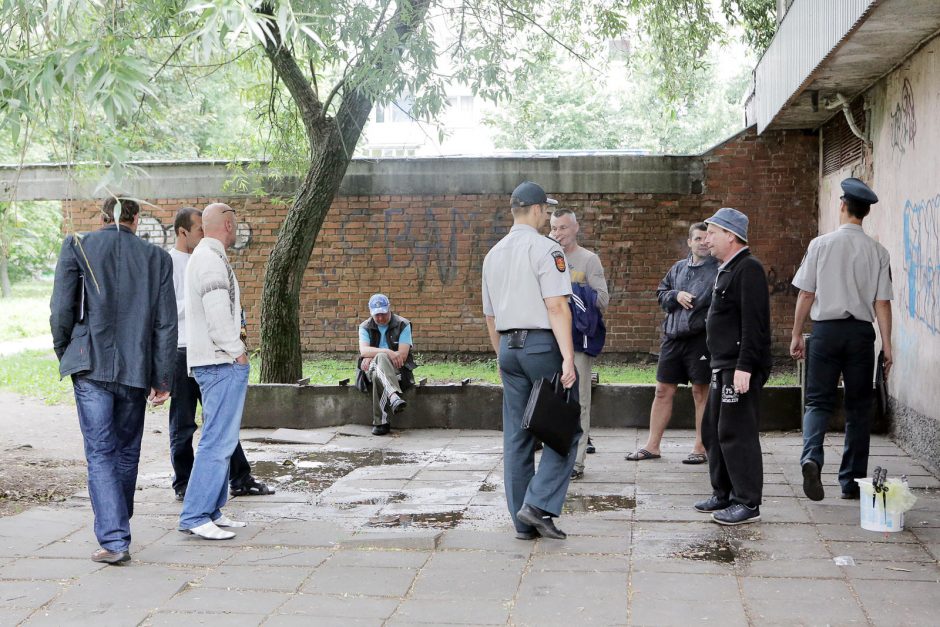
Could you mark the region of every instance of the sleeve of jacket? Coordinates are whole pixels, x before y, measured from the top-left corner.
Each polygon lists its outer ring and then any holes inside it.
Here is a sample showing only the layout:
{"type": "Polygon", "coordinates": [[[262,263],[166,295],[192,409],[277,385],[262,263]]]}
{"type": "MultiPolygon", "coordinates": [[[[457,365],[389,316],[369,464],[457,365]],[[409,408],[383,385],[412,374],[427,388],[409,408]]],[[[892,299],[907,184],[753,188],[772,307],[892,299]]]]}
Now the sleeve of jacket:
{"type": "Polygon", "coordinates": [[[770,319],[769,292],[766,276],[760,264],[756,262],[743,264],[740,271],[740,293],[741,329],[740,350],[736,370],[753,373],[764,369],[763,358],[769,352],[770,338],[770,319]]]}
{"type": "Polygon", "coordinates": [[[60,360],[69,343],[75,321],[75,313],[74,309],[79,281],[79,267],[71,249],[73,238],[71,235],[64,240],[56,266],[53,290],[50,305],[51,314],[50,319],[50,324],[55,354],[60,360]]]}
{"type": "Polygon", "coordinates": [[[659,304],[666,313],[670,313],[676,310],[680,307],[676,299],[678,291],[675,287],[677,282],[677,273],[682,261],[672,266],[659,284],[657,291],[657,296],[659,304]]]}
{"type": "Polygon", "coordinates": [[[151,387],[159,391],[169,391],[172,386],[175,367],[178,327],[178,322],[175,291],[174,287],[172,258],[164,251],[158,248],[158,258],[160,265],[160,282],[155,304],[152,342],[151,387]]]}
{"type": "Polygon", "coordinates": [[[198,289],[206,316],[208,334],[214,345],[230,356],[233,361],[246,352],[240,337],[240,327],[236,323],[231,310],[231,304],[228,291],[229,281],[224,262],[212,255],[198,266],[198,289]]]}
{"type": "Polygon", "coordinates": [[[596,293],[595,305],[601,311],[606,310],[610,300],[607,283],[602,265],[598,256],[594,255],[591,259],[587,274],[587,283],[596,293]]]}

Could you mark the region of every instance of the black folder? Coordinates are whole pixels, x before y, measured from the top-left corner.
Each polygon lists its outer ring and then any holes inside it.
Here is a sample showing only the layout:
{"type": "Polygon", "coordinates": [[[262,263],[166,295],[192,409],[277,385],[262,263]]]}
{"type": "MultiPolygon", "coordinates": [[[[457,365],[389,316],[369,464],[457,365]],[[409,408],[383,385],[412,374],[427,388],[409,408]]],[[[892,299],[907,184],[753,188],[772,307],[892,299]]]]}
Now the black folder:
{"type": "Polygon", "coordinates": [[[571,392],[560,385],[560,376],[557,372],[551,380],[542,378],[534,383],[522,420],[522,427],[563,457],[567,457],[575,437],[580,431],[580,404],[570,398],[571,392]]]}

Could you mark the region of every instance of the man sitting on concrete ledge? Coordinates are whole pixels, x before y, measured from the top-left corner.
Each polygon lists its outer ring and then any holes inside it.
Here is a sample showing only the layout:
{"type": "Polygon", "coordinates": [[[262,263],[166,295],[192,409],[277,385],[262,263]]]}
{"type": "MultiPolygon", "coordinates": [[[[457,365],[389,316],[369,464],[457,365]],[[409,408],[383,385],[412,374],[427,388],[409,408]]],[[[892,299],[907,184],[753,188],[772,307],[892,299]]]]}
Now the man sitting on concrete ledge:
{"type": "Polygon", "coordinates": [[[413,369],[417,367],[411,354],[412,332],[410,321],[392,313],[388,297],[383,294],[374,294],[369,300],[370,317],[359,325],[359,348],[360,356],[357,362],[357,389],[367,393],[371,385],[373,398],[373,435],[387,435],[390,431],[389,414],[398,414],[408,405],[402,397],[403,390],[414,385],[413,369]]]}

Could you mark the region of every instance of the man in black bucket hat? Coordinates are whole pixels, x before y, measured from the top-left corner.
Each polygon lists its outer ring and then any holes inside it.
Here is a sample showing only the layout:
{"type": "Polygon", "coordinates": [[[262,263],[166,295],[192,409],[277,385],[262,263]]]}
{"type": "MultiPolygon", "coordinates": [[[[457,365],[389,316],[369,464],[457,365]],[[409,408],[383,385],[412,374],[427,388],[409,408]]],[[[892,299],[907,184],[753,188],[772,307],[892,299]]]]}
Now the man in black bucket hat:
{"type": "Polygon", "coordinates": [[[712,253],[720,262],[706,324],[707,343],[711,358],[712,377],[701,434],[706,448],[713,491],[712,497],[694,504],[696,511],[712,513],[714,522],[725,525],[739,525],[760,520],[759,506],[762,498],[762,461],[759,437],[759,397],[771,369],[769,291],[763,266],[750,252],[748,245],[748,217],[736,209],[723,208],[705,222],[708,226],[706,241],[712,253]]]}

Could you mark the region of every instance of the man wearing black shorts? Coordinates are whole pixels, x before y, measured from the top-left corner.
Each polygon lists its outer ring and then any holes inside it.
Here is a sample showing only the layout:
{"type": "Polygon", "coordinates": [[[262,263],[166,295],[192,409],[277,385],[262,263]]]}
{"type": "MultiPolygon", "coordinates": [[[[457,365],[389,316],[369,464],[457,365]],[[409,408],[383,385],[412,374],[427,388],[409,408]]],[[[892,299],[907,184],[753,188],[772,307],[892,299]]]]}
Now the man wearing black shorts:
{"type": "Polygon", "coordinates": [[[657,383],[650,415],[650,430],[647,442],[643,447],[625,457],[629,461],[638,461],[661,458],[661,438],[671,417],[674,397],[679,384],[691,383],[695,409],[696,439],[691,452],[682,463],[699,464],[707,460],[701,434],[701,427],[711,377],[710,358],[706,344],[705,321],[710,304],[718,264],[705,244],[707,226],[703,223],[694,223],[689,230],[688,244],[690,251],[688,257],[675,263],[660,283],[657,291],[659,303],[667,314],[663,324],[663,334],[657,370],[657,383]]]}

